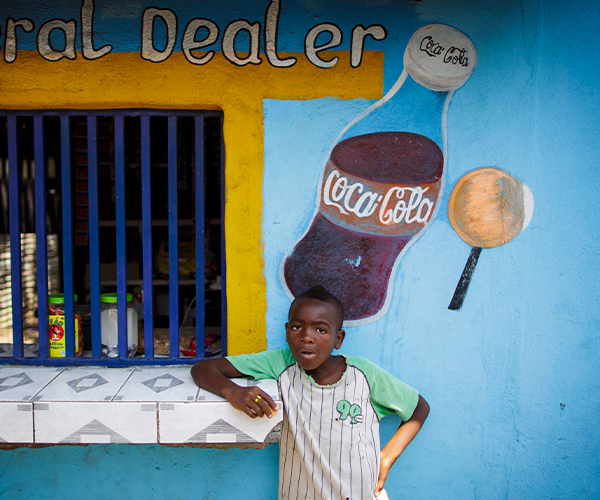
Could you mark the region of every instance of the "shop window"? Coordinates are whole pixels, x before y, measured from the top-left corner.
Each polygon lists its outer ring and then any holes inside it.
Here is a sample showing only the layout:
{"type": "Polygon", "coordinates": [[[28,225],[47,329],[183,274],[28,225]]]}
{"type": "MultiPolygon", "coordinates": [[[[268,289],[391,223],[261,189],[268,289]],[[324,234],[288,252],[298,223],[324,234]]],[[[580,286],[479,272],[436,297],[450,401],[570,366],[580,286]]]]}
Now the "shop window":
{"type": "Polygon", "coordinates": [[[160,111],[155,109],[82,112],[0,112],[0,362],[49,365],[84,364],[122,365],[190,362],[209,356],[220,356],[226,351],[226,322],[224,238],[222,229],[224,155],[221,112],[160,111]],[[64,305],[57,305],[57,294],[63,294],[64,305]]]}

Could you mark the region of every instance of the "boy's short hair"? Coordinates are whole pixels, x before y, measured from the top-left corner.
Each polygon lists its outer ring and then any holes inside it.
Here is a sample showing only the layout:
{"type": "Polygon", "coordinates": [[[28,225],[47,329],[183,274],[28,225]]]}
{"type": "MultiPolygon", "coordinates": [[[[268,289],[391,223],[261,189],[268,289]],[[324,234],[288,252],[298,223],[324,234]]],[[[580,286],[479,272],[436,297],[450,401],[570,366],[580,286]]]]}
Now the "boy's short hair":
{"type": "Polygon", "coordinates": [[[344,307],[341,301],[333,294],[321,285],[316,285],[295,297],[290,306],[290,310],[297,301],[303,299],[313,299],[330,304],[334,307],[336,314],[336,319],[338,320],[338,324],[334,325],[339,332],[342,328],[344,317],[344,307]]]}

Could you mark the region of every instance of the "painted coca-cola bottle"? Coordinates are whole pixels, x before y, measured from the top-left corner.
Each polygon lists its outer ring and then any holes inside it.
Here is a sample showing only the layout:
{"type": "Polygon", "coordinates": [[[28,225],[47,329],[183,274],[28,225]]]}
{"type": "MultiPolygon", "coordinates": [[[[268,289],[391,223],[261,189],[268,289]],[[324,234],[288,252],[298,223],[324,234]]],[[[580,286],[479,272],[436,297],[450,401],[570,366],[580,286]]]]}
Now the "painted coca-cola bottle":
{"type": "Polygon", "coordinates": [[[440,197],[443,189],[446,163],[446,116],[452,93],[467,81],[476,64],[476,52],[470,40],[456,29],[443,25],[429,25],[416,31],[408,43],[404,56],[404,70],[388,93],[345,127],[334,142],[325,161],[314,215],[309,228],[282,261],[280,272],[282,285],[291,298],[316,284],[323,285],[343,302],[346,315],[345,325],[350,326],[378,320],[387,310],[391,295],[394,273],[403,254],[433,221],[438,210],[440,197]]]}

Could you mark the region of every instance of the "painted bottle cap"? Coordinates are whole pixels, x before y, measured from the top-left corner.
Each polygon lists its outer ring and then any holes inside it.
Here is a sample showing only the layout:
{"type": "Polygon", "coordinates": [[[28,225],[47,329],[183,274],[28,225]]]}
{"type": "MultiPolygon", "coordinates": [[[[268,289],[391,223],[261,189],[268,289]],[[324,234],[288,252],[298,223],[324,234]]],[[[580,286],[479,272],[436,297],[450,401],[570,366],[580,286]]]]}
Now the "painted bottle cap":
{"type": "Polygon", "coordinates": [[[404,66],[413,79],[421,85],[431,90],[446,92],[460,88],[469,78],[476,66],[477,58],[475,48],[471,40],[462,33],[454,28],[439,24],[432,24],[418,29],[409,40],[404,56],[404,66]]]}

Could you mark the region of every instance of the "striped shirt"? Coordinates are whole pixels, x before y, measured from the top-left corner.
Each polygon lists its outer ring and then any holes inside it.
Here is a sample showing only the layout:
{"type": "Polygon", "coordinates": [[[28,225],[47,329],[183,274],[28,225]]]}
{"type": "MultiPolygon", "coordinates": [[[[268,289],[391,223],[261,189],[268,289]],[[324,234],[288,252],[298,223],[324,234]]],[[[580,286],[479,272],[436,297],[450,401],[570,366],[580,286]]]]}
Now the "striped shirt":
{"type": "Polygon", "coordinates": [[[404,420],[409,420],[418,402],[418,392],[368,360],[357,357],[346,357],[346,370],[336,385],[320,386],[297,365],[289,349],[281,349],[260,353],[227,358],[238,371],[256,379],[273,378],[279,381],[285,413],[280,449],[279,480],[279,500],[372,500],[378,477],[380,444],[379,433],[379,422],[382,417],[395,412],[404,420]]]}

